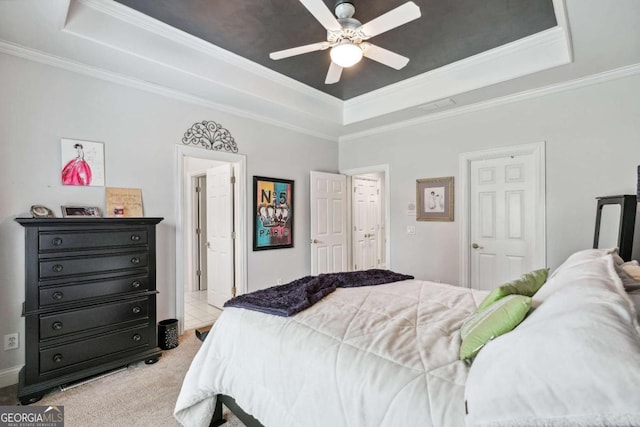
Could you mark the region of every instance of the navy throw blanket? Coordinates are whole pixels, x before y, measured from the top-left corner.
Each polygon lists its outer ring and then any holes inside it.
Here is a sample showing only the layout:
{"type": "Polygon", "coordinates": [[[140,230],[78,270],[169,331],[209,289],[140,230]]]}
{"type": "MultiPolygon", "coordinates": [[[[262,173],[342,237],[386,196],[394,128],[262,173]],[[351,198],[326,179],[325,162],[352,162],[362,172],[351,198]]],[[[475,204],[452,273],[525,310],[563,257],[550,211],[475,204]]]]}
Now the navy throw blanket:
{"type": "Polygon", "coordinates": [[[283,285],[272,287],[238,296],[231,299],[224,304],[225,307],[237,307],[285,317],[293,315],[311,306],[339,287],[344,288],[376,285],[411,279],[415,277],[397,273],[388,270],[370,269],[372,270],[323,274],[316,276],[307,276],[283,285]]]}

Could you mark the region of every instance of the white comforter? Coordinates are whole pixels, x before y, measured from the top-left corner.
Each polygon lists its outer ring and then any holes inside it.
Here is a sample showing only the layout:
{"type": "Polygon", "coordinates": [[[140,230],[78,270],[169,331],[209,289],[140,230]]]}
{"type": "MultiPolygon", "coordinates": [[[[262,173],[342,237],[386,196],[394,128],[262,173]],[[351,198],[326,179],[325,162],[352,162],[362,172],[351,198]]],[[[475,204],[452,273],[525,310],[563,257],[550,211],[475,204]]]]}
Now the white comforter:
{"type": "Polygon", "coordinates": [[[312,307],[292,317],[284,318],[236,308],[226,309],[209,334],[186,376],[175,409],[175,416],[184,426],[207,426],[213,414],[216,393],[226,394],[235,398],[238,404],[268,427],[337,426],[357,427],[388,426],[464,426],[464,389],[468,368],[458,357],[460,342],[459,328],[486,293],[448,285],[416,280],[408,280],[384,285],[337,290],[312,307]]]}

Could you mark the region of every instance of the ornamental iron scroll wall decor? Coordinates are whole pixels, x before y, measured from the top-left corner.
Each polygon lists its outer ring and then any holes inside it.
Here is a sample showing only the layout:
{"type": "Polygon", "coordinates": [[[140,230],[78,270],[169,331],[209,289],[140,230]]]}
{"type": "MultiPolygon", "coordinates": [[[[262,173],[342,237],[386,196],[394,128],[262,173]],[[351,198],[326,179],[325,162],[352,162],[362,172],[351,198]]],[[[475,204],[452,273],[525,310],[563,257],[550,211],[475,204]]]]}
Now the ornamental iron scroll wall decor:
{"type": "Polygon", "coordinates": [[[182,142],[187,145],[191,144],[196,145],[200,145],[206,149],[217,151],[225,150],[233,153],[237,153],[238,149],[235,141],[228,130],[220,125],[213,121],[202,121],[192,125],[190,129],[185,132],[182,142]]]}

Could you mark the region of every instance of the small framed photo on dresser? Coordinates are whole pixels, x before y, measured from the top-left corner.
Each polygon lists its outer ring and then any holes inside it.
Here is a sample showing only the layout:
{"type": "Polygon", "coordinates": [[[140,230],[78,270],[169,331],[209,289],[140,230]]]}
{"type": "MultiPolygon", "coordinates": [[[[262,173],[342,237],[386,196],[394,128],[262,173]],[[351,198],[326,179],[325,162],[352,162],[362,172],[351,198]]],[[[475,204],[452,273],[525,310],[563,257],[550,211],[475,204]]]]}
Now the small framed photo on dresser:
{"type": "Polygon", "coordinates": [[[62,213],[63,217],[82,217],[86,218],[91,217],[102,217],[101,211],[99,207],[81,206],[61,206],[62,213]]]}

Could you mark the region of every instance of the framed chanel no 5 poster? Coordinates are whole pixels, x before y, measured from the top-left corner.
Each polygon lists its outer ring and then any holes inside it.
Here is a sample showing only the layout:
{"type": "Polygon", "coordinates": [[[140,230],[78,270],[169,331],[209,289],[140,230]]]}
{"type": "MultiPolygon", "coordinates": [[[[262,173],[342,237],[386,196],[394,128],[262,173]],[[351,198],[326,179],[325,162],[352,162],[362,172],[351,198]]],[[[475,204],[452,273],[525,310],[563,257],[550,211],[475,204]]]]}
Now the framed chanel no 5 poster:
{"type": "Polygon", "coordinates": [[[294,181],[292,180],[254,176],[253,181],[253,251],[273,249],[288,248],[293,247],[294,195],[294,181]]]}

